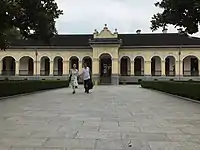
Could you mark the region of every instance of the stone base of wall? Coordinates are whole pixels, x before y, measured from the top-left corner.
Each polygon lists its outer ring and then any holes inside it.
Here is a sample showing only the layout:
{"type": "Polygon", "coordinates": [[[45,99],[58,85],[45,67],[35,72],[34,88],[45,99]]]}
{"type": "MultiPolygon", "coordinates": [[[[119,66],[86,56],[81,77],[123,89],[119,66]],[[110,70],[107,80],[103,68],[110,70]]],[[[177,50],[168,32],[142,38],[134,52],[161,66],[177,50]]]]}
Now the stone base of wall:
{"type": "MultiPolygon", "coordinates": [[[[173,79],[174,80],[178,80],[187,81],[192,79],[192,80],[196,81],[200,81],[200,76],[196,77],[192,76],[185,77],[181,76],[182,77],[176,76],[172,77],[160,76],[126,76],[112,75],[111,80],[111,85],[126,84],[130,84],[139,83],[139,81],[144,80],[150,81],[157,80],[168,81],[173,79]]],[[[68,75],[64,75],[66,76],[0,76],[0,80],[68,80],[68,75]]],[[[97,84],[100,84],[100,80],[99,75],[92,75],[92,77],[93,81],[97,84]]],[[[82,79],[79,79],[79,82],[80,84],[83,83],[82,79]]]]}

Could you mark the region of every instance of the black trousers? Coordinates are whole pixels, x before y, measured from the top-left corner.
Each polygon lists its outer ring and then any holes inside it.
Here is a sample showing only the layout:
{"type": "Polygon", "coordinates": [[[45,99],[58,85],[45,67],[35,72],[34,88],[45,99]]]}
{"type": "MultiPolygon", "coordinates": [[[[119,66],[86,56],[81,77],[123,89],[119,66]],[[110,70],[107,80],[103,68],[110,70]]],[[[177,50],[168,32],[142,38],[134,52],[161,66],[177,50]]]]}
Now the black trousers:
{"type": "Polygon", "coordinates": [[[86,80],[84,80],[84,84],[85,92],[89,92],[89,85],[90,79],[86,80]]]}

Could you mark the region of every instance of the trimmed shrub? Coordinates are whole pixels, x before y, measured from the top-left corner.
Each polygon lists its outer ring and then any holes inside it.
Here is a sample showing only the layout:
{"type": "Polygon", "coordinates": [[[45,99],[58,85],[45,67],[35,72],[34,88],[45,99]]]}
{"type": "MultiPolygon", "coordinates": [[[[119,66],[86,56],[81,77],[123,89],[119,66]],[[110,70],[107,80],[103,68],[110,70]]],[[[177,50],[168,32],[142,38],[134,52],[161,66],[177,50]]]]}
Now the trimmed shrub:
{"type": "Polygon", "coordinates": [[[45,90],[52,89],[67,87],[69,86],[69,85],[68,81],[50,81],[48,80],[44,81],[40,80],[36,81],[26,80],[22,80],[24,81],[0,81],[0,97],[4,97],[9,96],[20,94],[26,93],[30,93],[32,92],[45,90]]]}
{"type": "Polygon", "coordinates": [[[143,81],[142,80],[141,85],[143,88],[147,88],[156,90],[172,94],[189,98],[193,99],[200,100],[200,82],[185,82],[177,81],[179,82],[167,81],[143,81]]]}

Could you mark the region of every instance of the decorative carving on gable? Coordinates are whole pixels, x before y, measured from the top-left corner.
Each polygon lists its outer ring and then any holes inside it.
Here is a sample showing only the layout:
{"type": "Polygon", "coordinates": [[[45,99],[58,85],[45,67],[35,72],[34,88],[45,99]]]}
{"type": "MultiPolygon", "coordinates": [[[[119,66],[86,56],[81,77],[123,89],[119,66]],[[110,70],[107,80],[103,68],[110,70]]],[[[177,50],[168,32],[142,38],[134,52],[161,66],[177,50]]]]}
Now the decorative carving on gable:
{"type": "Polygon", "coordinates": [[[118,38],[118,33],[116,28],[113,34],[108,28],[106,23],[103,29],[100,33],[99,33],[96,28],[94,31],[94,35],[93,33],[94,37],[95,38],[118,38]]]}

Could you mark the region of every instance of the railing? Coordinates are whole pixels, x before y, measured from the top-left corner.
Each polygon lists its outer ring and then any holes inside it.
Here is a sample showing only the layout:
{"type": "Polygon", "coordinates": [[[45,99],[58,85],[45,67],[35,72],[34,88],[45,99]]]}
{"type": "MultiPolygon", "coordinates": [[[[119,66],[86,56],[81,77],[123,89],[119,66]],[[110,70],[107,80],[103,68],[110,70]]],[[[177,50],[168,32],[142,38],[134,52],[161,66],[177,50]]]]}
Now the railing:
{"type": "Polygon", "coordinates": [[[199,71],[195,71],[185,70],[184,69],[183,76],[199,76],[199,71]]]}
{"type": "Polygon", "coordinates": [[[134,71],[134,75],[137,76],[144,76],[144,70],[140,70],[142,71],[134,71]]]}
{"type": "Polygon", "coordinates": [[[19,70],[19,75],[22,76],[33,76],[33,71],[31,70],[19,70]]]}
{"type": "Polygon", "coordinates": [[[166,76],[175,76],[175,71],[171,70],[167,71],[166,72],[166,76]]]}
{"type": "Polygon", "coordinates": [[[162,71],[160,70],[156,70],[151,72],[152,76],[161,76],[162,75],[162,71]]]}
{"type": "Polygon", "coordinates": [[[15,70],[2,70],[2,75],[5,76],[14,76],[15,74],[15,70]]]}
{"type": "Polygon", "coordinates": [[[53,73],[54,76],[62,76],[63,75],[63,71],[61,70],[54,70],[53,73]]]}
{"type": "Polygon", "coordinates": [[[48,70],[40,70],[40,75],[43,76],[49,76],[50,71],[48,70]]]}

